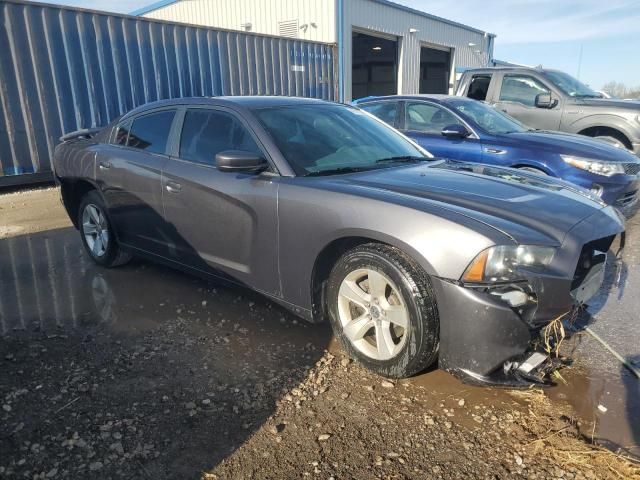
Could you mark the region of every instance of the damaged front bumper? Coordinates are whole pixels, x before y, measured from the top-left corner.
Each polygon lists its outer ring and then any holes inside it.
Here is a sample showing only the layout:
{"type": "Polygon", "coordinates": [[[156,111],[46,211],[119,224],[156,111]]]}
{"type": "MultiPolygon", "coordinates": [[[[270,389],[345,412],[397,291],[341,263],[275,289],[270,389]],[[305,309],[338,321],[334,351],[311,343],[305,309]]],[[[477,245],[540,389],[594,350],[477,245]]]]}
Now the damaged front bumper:
{"type": "Polygon", "coordinates": [[[500,285],[471,285],[452,280],[432,278],[440,319],[440,342],[439,367],[469,383],[509,387],[527,387],[533,384],[546,385],[552,384],[548,375],[562,366],[560,360],[547,354],[549,339],[544,337],[545,329],[550,323],[566,320],[575,309],[586,302],[599,291],[604,280],[607,255],[612,260],[617,260],[624,245],[623,224],[611,217],[600,216],[581,222],[570,233],[554,259],[555,267],[543,272],[526,272],[523,281],[500,285]]]}

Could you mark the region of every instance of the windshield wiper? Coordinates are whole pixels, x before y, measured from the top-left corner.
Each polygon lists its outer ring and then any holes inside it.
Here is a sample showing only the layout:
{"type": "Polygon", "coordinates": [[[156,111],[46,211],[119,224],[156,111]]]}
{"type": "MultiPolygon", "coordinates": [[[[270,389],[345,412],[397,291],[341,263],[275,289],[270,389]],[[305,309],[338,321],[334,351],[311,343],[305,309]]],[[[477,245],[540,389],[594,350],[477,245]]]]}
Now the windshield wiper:
{"type": "Polygon", "coordinates": [[[340,167],[338,168],[330,169],[311,172],[306,174],[305,176],[324,176],[338,174],[353,173],[368,170],[367,168],[347,167],[340,167]]]}
{"type": "Polygon", "coordinates": [[[415,156],[411,156],[407,155],[408,156],[398,156],[383,158],[375,161],[378,165],[380,163],[395,162],[416,162],[428,160],[430,159],[426,157],[415,156]]]}

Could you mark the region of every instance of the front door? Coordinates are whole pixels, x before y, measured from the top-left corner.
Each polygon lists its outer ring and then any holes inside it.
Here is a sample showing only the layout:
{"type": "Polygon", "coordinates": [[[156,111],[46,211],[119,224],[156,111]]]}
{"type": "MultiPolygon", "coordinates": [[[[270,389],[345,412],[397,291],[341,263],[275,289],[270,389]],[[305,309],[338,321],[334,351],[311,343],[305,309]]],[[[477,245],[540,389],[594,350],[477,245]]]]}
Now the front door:
{"type": "Polygon", "coordinates": [[[277,177],[267,174],[233,173],[221,172],[215,166],[216,153],[228,150],[250,151],[266,156],[249,129],[235,113],[221,109],[192,108],[185,111],[177,154],[168,161],[163,171],[164,207],[166,222],[170,225],[172,236],[169,259],[208,273],[221,274],[253,288],[274,295],[279,295],[277,235],[278,228],[277,209],[277,177]]]}
{"type": "Polygon", "coordinates": [[[462,139],[454,139],[443,136],[442,131],[445,127],[455,124],[465,125],[454,114],[447,109],[434,103],[417,101],[413,102],[408,101],[405,105],[404,123],[400,130],[436,157],[467,161],[481,161],[482,155],[482,148],[480,140],[472,136],[462,139]]]}
{"type": "Polygon", "coordinates": [[[502,79],[495,106],[501,110],[519,120],[526,125],[534,129],[549,130],[559,130],[562,113],[561,98],[539,80],[529,75],[513,74],[505,74],[502,79]],[[552,108],[538,108],[534,105],[537,94],[551,94],[553,99],[559,102],[552,108]]]}
{"type": "Polygon", "coordinates": [[[176,113],[176,109],[165,109],[141,115],[118,126],[111,144],[103,146],[97,153],[97,180],[102,189],[109,213],[120,242],[154,254],[164,255],[167,239],[162,212],[162,195],[161,174],[162,168],[168,159],[167,152],[168,141],[176,113]]]}

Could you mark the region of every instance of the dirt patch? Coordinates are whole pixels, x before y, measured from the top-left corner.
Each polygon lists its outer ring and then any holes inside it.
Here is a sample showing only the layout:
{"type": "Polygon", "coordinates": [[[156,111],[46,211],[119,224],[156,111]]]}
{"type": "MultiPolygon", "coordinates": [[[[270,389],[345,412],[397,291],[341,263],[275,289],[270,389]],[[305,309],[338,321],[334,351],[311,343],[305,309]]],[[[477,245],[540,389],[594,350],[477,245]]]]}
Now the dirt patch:
{"type": "Polygon", "coordinates": [[[28,233],[34,233],[62,227],[70,226],[71,223],[60,201],[59,189],[54,187],[33,190],[21,191],[0,195],[0,239],[28,233]]]}
{"type": "Polygon", "coordinates": [[[640,469],[625,459],[608,451],[587,444],[581,436],[570,408],[551,403],[541,391],[518,392],[490,389],[475,389],[458,383],[454,392],[447,385],[456,385],[457,380],[447,379],[443,390],[437,380],[446,374],[436,371],[425,375],[434,377],[433,389],[426,388],[424,378],[417,384],[413,379],[392,383],[373,375],[341,356],[328,353],[302,383],[285,396],[265,425],[232,455],[202,478],[452,478],[640,478],[640,469]],[[487,403],[487,399],[496,397],[498,401],[487,403]]]}

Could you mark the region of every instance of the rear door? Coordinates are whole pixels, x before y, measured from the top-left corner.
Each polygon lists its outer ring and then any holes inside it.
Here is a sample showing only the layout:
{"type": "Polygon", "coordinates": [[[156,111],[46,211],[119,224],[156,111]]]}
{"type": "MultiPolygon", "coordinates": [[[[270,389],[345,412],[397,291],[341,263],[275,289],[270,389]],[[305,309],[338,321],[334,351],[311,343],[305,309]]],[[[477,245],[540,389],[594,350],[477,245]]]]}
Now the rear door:
{"type": "Polygon", "coordinates": [[[526,74],[504,73],[495,94],[495,106],[533,129],[552,130],[559,130],[562,113],[561,97],[553,93],[552,89],[541,80],[531,75],[526,74]],[[534,105],[537,94],[550,94],[558,103],[552,108],[538,108],[534,105]]]}
{"type": "Polygon", "coordinates": [[[230,109],[208,108],[188,108],[181,113],[180,137],[172,156],[163,169],[164,211],[167,224],[171,225],[171,241],[168,258],[174,261],[205,272],[224,275],[258,290],[274,295],[280,294],[278,267],[277,233],[278,229],[277,208],[278,177],[268,172],[260,174],[220,172],[215,165],[215,154],[227,150],[239,150],[255,152],[269,160],[257,137],[240,117],[230,109]]]}
{"type": "Polygon", "coordinates": [[[463,139],[457,139],[447,138],[442,135],[442,131],[445,127],[455,124],[463,125],[467,130],[472,130],[452,112],[441,105],[424,101],[406,101],[404,105],[404,115],[399,129],[435,156],[468,161],[481,161],[482,155],[481,143],[475,134],[463,139]]]}
{"type": "Polygon", "coordinates": [[[161,174],[162,168],[168,159],[167,150],[176,113],[176,107],[146,112],[117,126],[114,130],[110,145],[105,145],[97,154],[97,169],[96,178],[102,190],[113,223],[119,239],[123,243],[148,252],[161,255],[165,253],[167,237],[162,212],[162,195],[161,174]]]}

